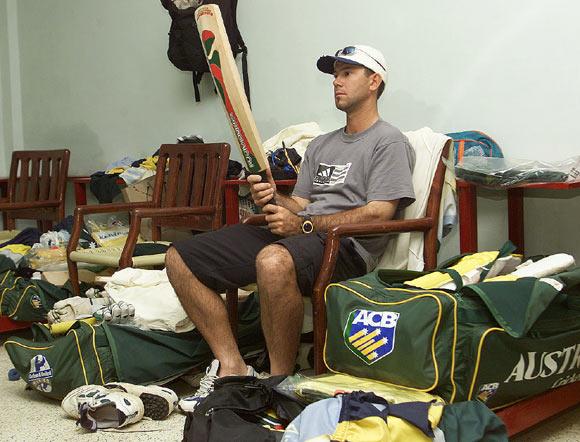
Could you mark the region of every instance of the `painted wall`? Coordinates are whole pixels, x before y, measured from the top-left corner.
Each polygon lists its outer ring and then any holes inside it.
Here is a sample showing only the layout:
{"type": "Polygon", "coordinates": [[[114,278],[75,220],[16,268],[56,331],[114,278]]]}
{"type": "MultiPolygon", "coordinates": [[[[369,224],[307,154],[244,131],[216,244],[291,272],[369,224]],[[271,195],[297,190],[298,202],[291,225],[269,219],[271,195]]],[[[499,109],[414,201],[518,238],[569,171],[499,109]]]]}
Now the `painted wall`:
{"type": "MultiPolygon", "coordinates": [[[[511,157],[556,160],[580,154],[574,133],[580,108],[580,59],[575,56],[580,38],[576,30],[580,4],[572,0],[526,0],[473,2],[443,1],[366,0],[363,7],[346,0],[293,1],[271,0],[241,0],[238,7],[238,23],[250,51],[249,60],[253,110],[263,138],[267,138],[282,128],[298,122],[317,121],[325,131],[341,126],[344,117],[332,104],[331,77],[318,72],[314,66],[319,55],[352,43],[366,43],[383,49],[389,65],[390,83],[379,107],[384,118],[406,131],[427,125],[440,132],[479,128],[493,136],[511,157]]],[[[208,77],[202,83],[202,103],[193,102],[190,74],[177,71],[165,57],[169,17],[157,0],[44,1],[18,0],[17,22],[22,116],[23,148],[68,146],[72,151],[71,174],[88,174],[125,155],[140,156],[154,151],[161,143],[174,141],[177,136],[194,133],[202,135],[206,141],[233,141],[208,77]]],[[[580,257],[580,241],[575,222],[580,212],[580,193],[559,194],[538,191],[526,199],[526,240],[529,253],[568,251],[580,257]]],[[[507,236],[505,198],[498,192],[484,192],[479,204],[480,248],[498,247],[507,236]]],[[[443,254],[457,253],[456,234],[444,248],[443,254]]]]}
{"type": "Polygon", "coordinates": [[[5,177],[9,169],[7,165],[9,162],[8,158],[12,143],[10,127],[11,125],[11,117],[9,94],[9,68],[8,45],[8,24],[6,6],[6,0],[0,0],[0,175],[5,177]]]}

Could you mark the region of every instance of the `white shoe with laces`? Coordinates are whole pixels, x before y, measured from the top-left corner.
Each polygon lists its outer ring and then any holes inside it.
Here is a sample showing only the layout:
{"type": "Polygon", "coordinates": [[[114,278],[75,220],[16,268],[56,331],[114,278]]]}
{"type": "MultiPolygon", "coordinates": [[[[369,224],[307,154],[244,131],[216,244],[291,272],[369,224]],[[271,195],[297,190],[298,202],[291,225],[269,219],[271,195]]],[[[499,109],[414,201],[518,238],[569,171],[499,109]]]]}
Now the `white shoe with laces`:
{"type": "MultiPolygon", "coordinates": [[[[200,381],[199,390],[191,396],[185,397],[180,400],[177,407],[184,413],[192,413],[195,409],[214,389],[215,381],[219,378],[218,373],[220,364],[219,360],[214,359],[211,364],[207,367],[205,376],[200,381]]],[[[258,374],[253,367],[247,365],[247,371],[246,376],[251,376],[258,377],[258,374]]]]}
{"type": "Polygon", "coordinates": [[[107,428],[119,428],[140,421],[144,415],[144,406],[142,400],[138,397],[122,391],[108,389],[100,385],[83,385],[71,391],[63,400],[61,406],[68,415],[78,419],[76,424],[90,431],[107,428]]]}
{"type": "Polygon", "coordinates": [[[111,382],[104,385],[105,388],[125,392],[140,398],[144,405],[144,416],[156,420],[166,419],[174,410],[178,402],[178,398],[175,392],[168,388],[155,385],[142,386],[134,384],[119,382],[111,382]]]}

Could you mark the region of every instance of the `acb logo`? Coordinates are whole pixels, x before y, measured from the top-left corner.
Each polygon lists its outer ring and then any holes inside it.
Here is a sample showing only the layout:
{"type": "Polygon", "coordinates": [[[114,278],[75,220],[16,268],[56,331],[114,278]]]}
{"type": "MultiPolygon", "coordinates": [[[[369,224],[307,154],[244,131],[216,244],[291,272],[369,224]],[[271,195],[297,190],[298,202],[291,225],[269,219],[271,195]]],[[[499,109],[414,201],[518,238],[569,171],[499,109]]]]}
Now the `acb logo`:
{"type": "Polygon", "coordinates": [[[389,354],[394,350],[396,325],[401,313],[396,312],[382,311],[375,311],[362,309],[358,309],[351,312],[348,317],[343,336],[346,346],[358,357],[368,365],[373,364],[389,354]]]}

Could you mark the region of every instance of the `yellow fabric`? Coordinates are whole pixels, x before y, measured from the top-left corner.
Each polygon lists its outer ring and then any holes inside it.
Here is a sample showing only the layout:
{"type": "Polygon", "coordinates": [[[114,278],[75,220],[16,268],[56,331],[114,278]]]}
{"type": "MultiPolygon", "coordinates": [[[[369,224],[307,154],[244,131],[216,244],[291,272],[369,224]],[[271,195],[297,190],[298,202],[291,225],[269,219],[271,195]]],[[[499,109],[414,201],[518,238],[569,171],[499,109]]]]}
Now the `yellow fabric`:
{"type": "Polygon", "coordinates": [[[515,275],[510,274],[506,275],[502,275],[491,278],[485,280],[485,282],[499,282],[504,281],[511,282],[515,281],[520,278],[519,277],[515,275]]]}
{"type": "Polygon", "coordinates": [[[158,159],[158,156],[153,156],[151,157],[146,157],[139,167],[142,167],[149,170],[156,170],[157,163],[158,159]]]}
{"type": "MultiPolygon", "coordinates": [[[[53,336],[58,336],[66,334],[69,330],[78,320],[72,320],[70,321],[66,321],[58,323],[49,324],[45,324],[45,325],[53,336]]],[[[90,325],[94,325],[97,323],[97,319],[93,317],[79,320],[85,322],[90,325]]]]}
{"type": "Polygon", "coordinates": [[[337,392],[350,392],[357,390],[372,392],[378,396],[382,397],[390,403],[396,404],[406,402],[429,402],[434,401],[444,403],[443,399],[438,396],[424,392],[413,390],[376,381],[338,373],[336,374],[327,374],[310,377],[296,375],[302,379],[295,384],[296,394],[303,396],[302,392],[315,391],[332,398],[337,392]]]}
{"type": "MultiPolygon", "coordinates": [[[[457,264],[456,264],[449,268],[456,271],[461,275],[485,266],[494,261],[497,257],[499,252],[497,251],[476,253],[462,258],[457,264]]],[[[447,283],[452,282],[452,278],[449,274],[440,272],[433,272],[410,281],[406,281],[405,284],[424,289],[432,289],[440,287],[447,283]]]]}
{"type": "Polygon", "coordinates": [[[4,250],[8,250],[16,254],[25,255],[31,248],[32,247],[26,245],[20,244],[11,244],[0,248],[0,251],[4,250]]]}
{"type": "MultiPolygon", "coordinates": [[[[345,421],[338,424],[335,433],[330,436],[330,440],[342,442],[382,442],[431,441],[432,439],[426,435],[419,429],[405,420],[394,416],[388,416],[387,421],[377,416],[373,416],[355,421],[345,421]]],[[[442,416],[443,410],[443,404],[434,404],[429,408],[428,417],[432,429],[438,426],[442,416]]]]}
{"type": "Polygon", "coordinates": [[[119,174],[123,172],[128,168],[126,167],[116,167],[105,171],[106,174],[119,174]]]}

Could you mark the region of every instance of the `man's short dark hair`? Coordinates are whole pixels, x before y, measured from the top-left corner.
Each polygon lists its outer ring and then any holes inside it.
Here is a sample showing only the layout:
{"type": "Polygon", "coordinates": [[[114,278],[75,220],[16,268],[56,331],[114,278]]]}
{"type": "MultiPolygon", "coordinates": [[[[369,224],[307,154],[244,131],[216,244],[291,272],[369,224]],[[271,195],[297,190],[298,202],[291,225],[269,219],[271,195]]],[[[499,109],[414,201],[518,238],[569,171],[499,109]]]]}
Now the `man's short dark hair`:
{"type": "MultiPolygon", "coordinates": [[[[386,82],[382,81],[377,91],[377,100],[380,98],[384,91],[385,87],[385,83],[386,82]]],[[[365,67],[365,71],[367,76],[369,76],[375,73],[375,72],[365,67]]]]}

